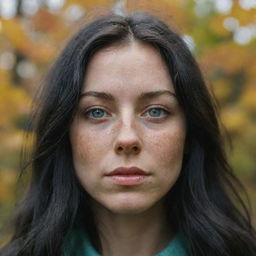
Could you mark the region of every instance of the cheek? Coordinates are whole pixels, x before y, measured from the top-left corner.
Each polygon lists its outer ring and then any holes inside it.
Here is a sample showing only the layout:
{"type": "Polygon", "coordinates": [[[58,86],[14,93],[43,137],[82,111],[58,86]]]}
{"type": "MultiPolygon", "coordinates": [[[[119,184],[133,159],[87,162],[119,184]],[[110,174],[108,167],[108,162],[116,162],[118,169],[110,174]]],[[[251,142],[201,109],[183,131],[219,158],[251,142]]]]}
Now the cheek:
{"type": "Polygon", "coordinates": [[[163,131],[160,133],[156,135],[156,134],[151,136],[150,140],[152,143],[152,147],[149,147],[154,151],[154,155],[158,158],[159,163],[164,163],[169,164],[174,162],[180,162],[183,156],[183,151],[185,139],[185,133],[180,131],[175,131],[177,130],[171,131],[163,131]]]}
{"type": "Polygon", "coordinates": [[[157,165],[157,186],[156,192],[159,188],[159,193],[163,195],[167,193],[172,187],[175,183],[180,173],[182,165],[184,144],[185,140],[185,133],[179,130],[175,131],[174,130],[170,131],[165,131],[158,134],[151,138],[153,141],[151,149],[151,154],[152,158],[157,165]]]}
{"type": "Polygon", "coordinates": [[[91,191],[96,184],[95,183],[95,174],[97,174],[96,170],[99,170],[100,160],[103,153],[104,148],[102,138],[100,138],[93,133],[89,133],[88,129],[84,129],[84,127],[79,126],[71,129],[70,138],[72,148],[73,158],[73,162],[75,169],[76,174],[80,182],[86,191],[91,191]]]}
{"type": "Polygon", "coordinates": [[[81,129],[77,129],[77,130],[73,132],[73,137],[71,133],[71,141],[73,152],[74,161],[77,162],[82,162],[87,165],[89,165],[93,163],[102,155],[101,152],[103,152],[105,147],[106,147],[107,142],[103,138],[99,137],[99,133],[97,136],[95,133],[91,133],[87,130],[81,129]]]}

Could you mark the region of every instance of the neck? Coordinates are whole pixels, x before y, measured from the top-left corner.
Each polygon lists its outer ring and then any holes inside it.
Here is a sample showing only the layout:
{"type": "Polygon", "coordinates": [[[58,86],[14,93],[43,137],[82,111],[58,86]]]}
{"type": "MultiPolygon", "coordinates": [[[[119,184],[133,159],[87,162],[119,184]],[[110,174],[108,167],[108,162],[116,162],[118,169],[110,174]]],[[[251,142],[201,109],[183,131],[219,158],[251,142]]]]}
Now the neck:
{"type": "Polygon", "coordinates": [[[136,214],[124,214],[114,213],[99,205],[93,205],[93,211],[95,216],[102,248],[102,256],[115,256],[119,255],[126,256],[130,255],[137,256],[137,255],[144,256],[157,254],[165,248],[169,243],[173,236],[168,223],[162,204],[159,203],[145,212],[136,214]]]}

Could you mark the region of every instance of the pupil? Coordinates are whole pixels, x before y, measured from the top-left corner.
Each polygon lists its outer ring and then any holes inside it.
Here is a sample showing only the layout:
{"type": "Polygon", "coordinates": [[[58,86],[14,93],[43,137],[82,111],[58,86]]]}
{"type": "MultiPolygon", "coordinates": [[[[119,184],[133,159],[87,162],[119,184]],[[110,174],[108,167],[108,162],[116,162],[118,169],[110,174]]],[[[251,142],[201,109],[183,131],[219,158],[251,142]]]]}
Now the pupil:
{"type": "Polygon", "coordinates": [[[153,117],[154,116],[159,116],[160,112],[160,110],[158,109],[151,109],[150,111],[153,117]]]}
{"type": "Polygon", "coordinates": [[[92,113],[94,117],[102,117],[103,115],[103,111],[99,110],[101,109],[97,109],[92,112],[92,113]]]}

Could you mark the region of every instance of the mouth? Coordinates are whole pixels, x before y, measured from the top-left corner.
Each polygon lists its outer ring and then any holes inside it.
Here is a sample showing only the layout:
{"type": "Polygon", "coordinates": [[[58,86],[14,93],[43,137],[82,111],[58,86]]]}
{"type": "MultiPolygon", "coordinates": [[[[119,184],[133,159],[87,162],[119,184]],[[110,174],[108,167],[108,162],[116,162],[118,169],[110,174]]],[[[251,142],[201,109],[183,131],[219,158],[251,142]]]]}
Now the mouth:
{"type": "Polygon", "coordinates": [[[120,185],[127,186],[131,186],[138,185],[144,182],[150,175],[150,174],[141,169],[137,167],[120,167],[115,169],[106,175],[106,177],[110,178],[115,184],[120,185]]]}

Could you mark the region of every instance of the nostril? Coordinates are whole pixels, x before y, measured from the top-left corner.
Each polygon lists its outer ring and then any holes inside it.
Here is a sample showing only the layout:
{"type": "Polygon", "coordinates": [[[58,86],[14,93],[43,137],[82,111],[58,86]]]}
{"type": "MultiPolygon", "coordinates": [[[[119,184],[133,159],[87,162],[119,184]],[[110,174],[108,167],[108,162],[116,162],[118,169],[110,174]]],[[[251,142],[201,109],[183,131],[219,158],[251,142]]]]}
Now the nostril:
{"type": "Polygon", "coordinates": [[[126,146],[128,147],[124,146],[120,146],[116,147],[116,152],[121,153],[121,152],[130,153],[135,152],[133,153],[138,153],[140,151],[139,146],[134,145],[132,146],[126,146]]]}
{"type": "Polygon", "coordinates": [[[117,151],[122,151],[123,149],[120,145],[117,149],[117,151]]]}

